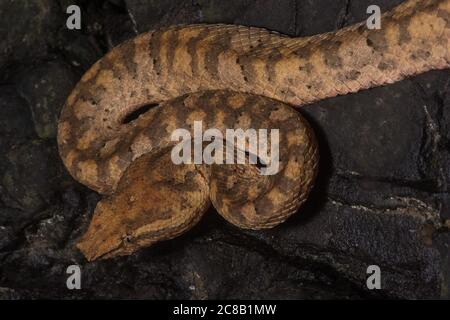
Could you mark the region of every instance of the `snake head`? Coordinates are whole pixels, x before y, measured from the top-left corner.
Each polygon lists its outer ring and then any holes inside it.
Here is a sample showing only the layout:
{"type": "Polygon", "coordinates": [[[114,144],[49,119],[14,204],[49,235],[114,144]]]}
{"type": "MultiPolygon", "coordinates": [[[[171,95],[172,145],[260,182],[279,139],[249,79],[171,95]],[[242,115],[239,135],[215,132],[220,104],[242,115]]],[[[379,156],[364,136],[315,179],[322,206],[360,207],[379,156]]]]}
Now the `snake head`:
{"type": "Polygon", "coordinates": [[[95,210],[93,218],[87,231],[83,236],[77,246],[89,261],[130,254],[139,247],[133,235],[133,231],[124,219],[123,210],[121,214],[110,197],[99,202],[95,210]]]}
{"type": "Polygon", "coordinates": [[[198,171],[194,165],[183,165],[177,166],[171,163],[169,154],[156,158],[151,155],[147,154],[133,161],[124,173],[114,193],[101,200],[97,205],[89,228],[77,246],[89,261],[108,258],[130,254],[140,248],[149,246],[156,242],[173,238],[183,233],[197,223],[209,205],[209,186],[202,172],[198,171]]]}

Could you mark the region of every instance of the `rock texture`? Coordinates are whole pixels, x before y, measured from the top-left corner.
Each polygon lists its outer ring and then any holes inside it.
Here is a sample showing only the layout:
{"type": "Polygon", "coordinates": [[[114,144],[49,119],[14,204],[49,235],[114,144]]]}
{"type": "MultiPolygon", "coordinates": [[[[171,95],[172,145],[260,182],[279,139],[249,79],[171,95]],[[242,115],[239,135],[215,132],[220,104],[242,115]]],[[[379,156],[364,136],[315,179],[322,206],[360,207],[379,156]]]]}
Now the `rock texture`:
{"type": "Polygon", "coordinates": [[[82,31],[65,29],[66,7],[75,1],[40,0],[26,5],[20,1],[1,1],[0,6],[0,135],[0,252],[0,299],[34,298],[137,298],[141,299],[316,298],[450,298],[450,74],[448,70],[432,72],[392,85],[320,102],[300,110],[311,122],[319,138],[321,158],[319,178],[311,196],[301,212],[271,231],[243,231],[231,226],[212,211],[190,232],[177,239],[156,245],[131,256],[88,264],[73,245],[86,229],[99,195],[70,179],[57,154],[54,128],[63,102],[75,83],[88,67],[112,47],[142,31],[176,23],[221,22],[260,26],[292,35],[309,35],[333,30],[363,19],[368,5],[379,4],[385,11],[401,1],[338,0],[310,1],[306,0],[166,1],[119,0],[99,1],[76,1],[82,9],[82,31]],[[382,274],[382,290],[368,290],[366,286],[366,268],[374,264],[380,266],[382,274]],[[66,268],[73,264],[81,265],[83,290],[68,290],[66,268]]]}

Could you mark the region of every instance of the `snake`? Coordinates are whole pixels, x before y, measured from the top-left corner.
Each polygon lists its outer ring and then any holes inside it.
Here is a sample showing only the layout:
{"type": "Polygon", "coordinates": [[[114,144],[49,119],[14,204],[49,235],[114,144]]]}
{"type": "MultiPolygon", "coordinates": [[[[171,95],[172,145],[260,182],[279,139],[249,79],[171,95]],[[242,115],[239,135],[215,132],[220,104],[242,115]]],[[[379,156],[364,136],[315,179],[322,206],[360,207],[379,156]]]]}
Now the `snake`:
{"type": "Polygon", "coordinates": [[[381,29],[371,29],[363,22],[332,32],[305,37],[292,37],[254,27],[219,24],[176,25],[143,33],[113,48],[84,74],[66,100],[59,117],[57,138],[59,154],[67,170],[78,182],[103,195],[96,207],[89,226],[77,245],[88,261],[128,255],[140,249],[181,235],[196,225],[211,205],[227,221],[240,228],[257,230],[275,227],[299,210],[308,197],[318,173],[319,154],[317,140],[311,127],[297,109],[320,100],[392,83],[431,70],[448,68],[450,64],[450,0],[407,0],[381,16],[381,29]],[[279,170],[274,175],[261,175],[263,164],[247,163],[220,164],[190,163],[176,164],[172,161],[171,152],[176,144],[171,138],[172,131],[181,128],[192,134],[195,121],[201,121],[204,127],[215,128],[223,134],[228,128],[279,130],[279,170]]]}

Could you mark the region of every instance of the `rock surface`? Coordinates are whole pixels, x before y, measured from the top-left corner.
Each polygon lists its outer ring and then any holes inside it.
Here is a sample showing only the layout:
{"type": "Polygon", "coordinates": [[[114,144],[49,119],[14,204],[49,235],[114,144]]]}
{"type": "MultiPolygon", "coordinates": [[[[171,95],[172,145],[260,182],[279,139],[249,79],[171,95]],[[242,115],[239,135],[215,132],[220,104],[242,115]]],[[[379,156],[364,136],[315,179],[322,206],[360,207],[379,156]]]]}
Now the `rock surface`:
{"type": "Polygon", "coordinates": [[[319,178],[309,200],[299,213],[277,228],[264,232],[243,231],[228,224],[211,209],[193,230],[179,238],[144,249],[131,256],[88,264],[74,245],[86,228],[99,197],[96,193],[73,181],[66,172],[57,154],[55,135],[57,117],[65,98],[84,71],[112,47],[140,32],[177,23],[219,22],[261,26],[291,35],[304,36],[334,30],[365,18],[368,5],[377,4],[385,11],[401,1],[373,0],[281,0],[236,0],[154,1],[132,0],[75,1],[82,7],[82,30],[65,29],[65,8],[74,2],[67,0],[41,0],[33,2],[1,1],[0,8],[0,144],[3,151],[0,155],[0,299],[51,298],[225,299],[368,298],[450,298],[450,74],[449,70],[432,72],[388,86],[316,103],[300,110],[311,122],[319,138],[321,158],[319,178]],[[82,269],[82,290],[68,290],[66,268],[75,263],[82,269]],[[379,265],[382,273],[382,290],[368,290],[366,286],[368,265],[379,265]]]}

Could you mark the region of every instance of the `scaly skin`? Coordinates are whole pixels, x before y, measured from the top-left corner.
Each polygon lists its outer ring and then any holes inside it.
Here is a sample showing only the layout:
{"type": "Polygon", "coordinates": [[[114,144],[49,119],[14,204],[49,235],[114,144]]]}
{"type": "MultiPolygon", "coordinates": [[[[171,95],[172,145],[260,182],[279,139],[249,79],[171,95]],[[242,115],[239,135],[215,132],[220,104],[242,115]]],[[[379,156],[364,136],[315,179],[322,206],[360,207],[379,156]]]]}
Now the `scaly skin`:
{"type": "Polygon", "coordinates": [[[297,107],[323,99],[390,83],[433,69],[441,69],[450,67],[450,0],[409,0],[383,16],[381,30],[370,30],[362,23],[335,32],[304,38],[291,38],[257,28],[222,25],[204,25],[178,26],[143,34],[115,48],[99,61],[86,73],[68,98],[60,117],[58,139],[60,154],[68,170],[78,181],[99,192],[108,196],[98,204],[90,227],[79,246],[89,260],[128,254],[139,248],[161,240],[175,237],[195,224],[211,200],[217,211],[229,221],[241,227],[257,229],[271,227],[283,221],[298,209],[307,197],[316,173],[317,151],[314,136],[309,127],[289,106],[297,107]],[[247,115],[246,121],[259,128],[277,126],[283,130],[280,146],[289,146],[281,159],[284,165],[300,158],[301,166],[291,170],[283,169],[268,182],[249,165],[239,169],[235,166],[208,167],[191,166],[176,168],[171,164],[162,165],[160,161],[168,157],[160,150],[168,150],[170,133],[175,129],[185,127],[191,121],[206,117],[208,125],[220,128],[235,128],[239,120],[234,111],[239,101],[238,109],[247,115]],[[122,123],[126,116],[145,104],[159,104],[131,123],[122,123]],[[191,191],[199,188],[192,201],[181,201],[182,197],[191,191]],[[226,180],[236,176],[237,187],[228,190],[226,180]],[[184,187],[175,193],[175,186],[167,182],[177,178],[184,187]],[[189,172],[196,178],[188,183],[180,177],[189,172]],[[163,182],[164,188],[159,191],[153,185],[163,182]],[[143,180],[142,175],[145,170],[153,172],[143,180]],[[290,180],[289,184],[282,184],[283,177],[290,180]],[[173,196],[165,198],[162,191],[173,196]]]}
{"type": "Polygon", "coordinates": [[[161,240],[173,238],[195,225],[211,202],[221,215],[230,222],[242,228],[258,229],[269,228],[282,222],[295,211],[305,201],[315,177],[318,157],[317,147],[313,133],[307,123],[294,109],[280,102],[258,96],[226,91],[203,91],[174,99],[162,104],[153,111],[141,116],[135,125],[130,125],[126,136],[120,136],[112,156],[97,157],[95,161],[101,167],[131,157],[130,141],[137,141],[146,148],[143,154],[132,160],[122,176],[114,193],[99,202],[89,229],[78,246],[89,260],[130,253],[140,247],[144,247],[161,240]],[[225,138],[227,128],[256,129],[279,129],[279,149],[280,165],[277,175],[260,175],[255,165],[246,164],[176,165],[171,161],[170,152],[175,143],[170,141],[171,132],[177,128],[188,130],[193,137],[193,121],[200,121],[204,128],[217,128],[225,138]]]}

